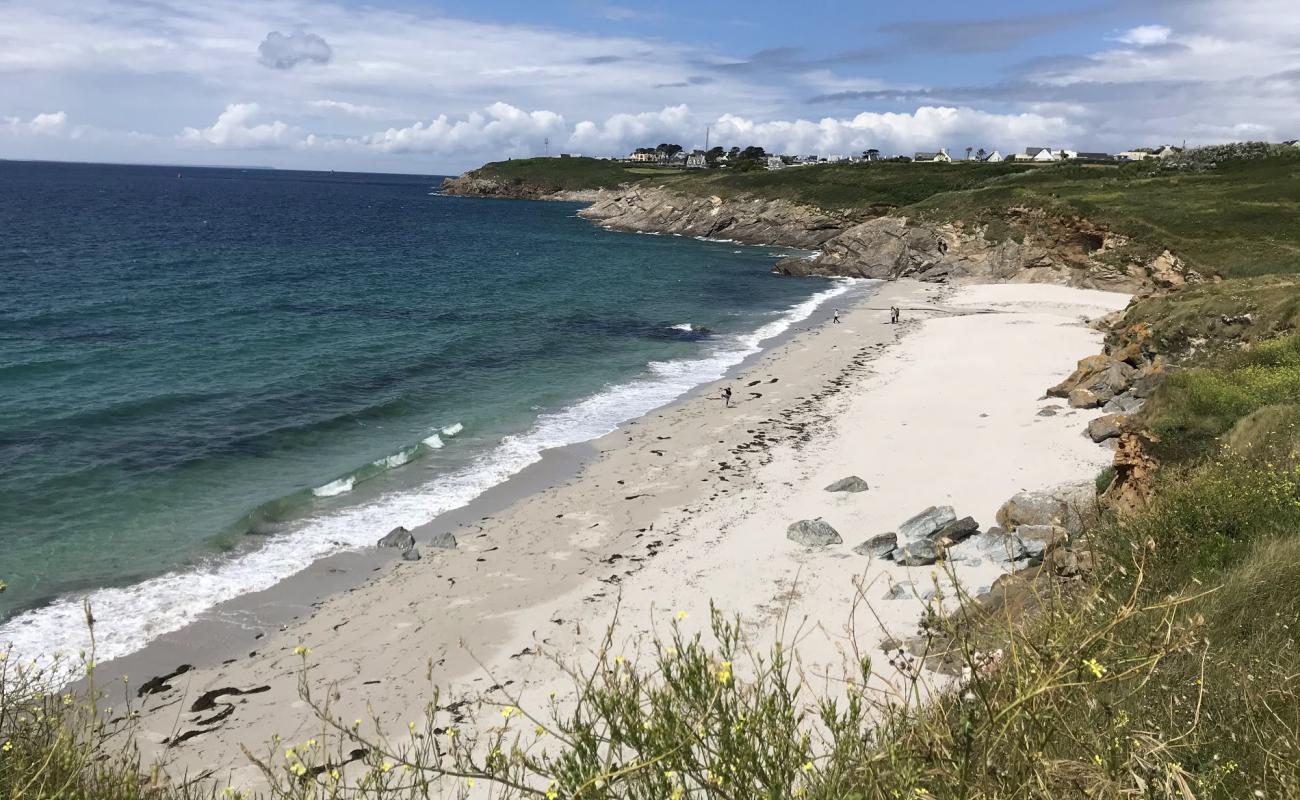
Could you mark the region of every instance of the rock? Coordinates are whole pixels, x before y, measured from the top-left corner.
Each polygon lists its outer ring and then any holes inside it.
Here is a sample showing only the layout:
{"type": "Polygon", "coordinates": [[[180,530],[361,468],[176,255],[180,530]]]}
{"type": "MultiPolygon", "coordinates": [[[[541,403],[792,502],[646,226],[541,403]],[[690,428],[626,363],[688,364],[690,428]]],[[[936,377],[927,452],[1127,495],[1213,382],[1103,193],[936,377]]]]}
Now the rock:
{"type": "Polygon", "coordinates": [[[404,551],[411,549],[416,544],[413,535],[404,527],[398,526],[377,541],[377,546],[385,548],[396,548],[404,551]]]}
{"type": "Polygon", "coordinates": [[[939,547],[933,542],[927,539],[923,539],[900,546],[894,553],[894,559],[897,563],[910,567],[931,565],[937,562],[941,555],[939,547]]]}
{"type": "Polygon", "coordinates": [[[929,536],[932,541],[953,544],[963,541],[978,533],[979,528],[978,523],[970,516],[949,523],[929,536]]]}
{"type": "Polygon", "coordinates": [[[980,551],[996,561],[1002,562],[1015,561],[1025,558],[1026,553],[1025,546],[1019,538],[1006,532],[1000,528],[994,528],[973,540],[980,551]]]}
{"type": "Polygon", "coordinates": [[[1123,414],[1108,414],[1091,420],[1088,424],[1087,433],[1093,442],[1100,443],[1106,440],[1119,437],[1127,417],[1123,414]]]}
{"type": "Polygon", "coordinates": [[[1123,414],[1130,415],[1135,413],[1141,409],[1145,402],[1133,394],[1133,389],[1113,398],[1104,405],[1103,412],[1110,414],[1123,414]]]}
{"type": "Polygon", "coordinates": [[[1134,379],[1131,390],[1134,397],[1141,399],[1149,398],[1164,379],[1168,373],[1163,369],[1156,367],[1148,367],[1141,371],[1138,376],[1134,379]]]}
{"type": "Polygon", "coordinates": [[[1081,533],[1085,519],[1090,519],[1096,508],[1096,488],[1093,480],[1074,484],[1066,484],[1045,490],[1020,492],[1007,501],[999,510],[996,517],[998,524],[1005,529],[1013,530],[1022,525],[1062,525],[1072,534],[1081,533]]]}
{"type": "Polygon", "coordinates": [[[890,532],[871,537],[854,548],[853,552],[860,555],[878,558],[890,558],[897,546],[898,537],[896,533],[890,532]]]}
{"type": "Polygon", "coordinates": [[[1067,543],[1069,539],[1069,533],[1063,528],[1057,525],[1022,525],[1016,528],[1015,535],[1023,544],[1026,556],[1031,559],[1040,559],[1056,548],[1067,543]]]}
{"type": "Polygon", "coordinates": [[[1075,577],[1081,573],[1079,560],[1074,551],[1067,549],[1059,549],[1051,554],[1051,565],[1054,573],[1062,577],[1075,577]]]}
{"type": "Polygon", "coordinates": [[[924,539],[956,520],[955,512],[951,506],[932,506],[917,514],[900,525],[898,529],[898,538],[903,541],[912,541],[924,539]]]}
{"type": "Polygon", "coordinates": [[[429,547],[444,549],[453,549],[457,547],[458,543],[454,535],[450,532],[444,531],[434,536],[428,543],[429,547]]]}
{"type": "Polygon", "coordinates": [[[915,584],[909,581],[907,582],[901,582],[893,584],[885,595],[885,599],[904,599],[916,596],[915,584]]]}
{"type": "Polygon", "coordinates": [[[805,520],[797,522],[789,526],[787,532],[787,538],[797,543],[807,546],[824,546],[843,543],[839,533],[830,525],[821,519],[821,517],[813,520],[805,520]]]}
{"type": "Polygon", "coordinates": [[[847,492],[854,493],[866,491],[869,489],[867,482],[858,476],[850,476],[838,480],[825,487],[825,491],[830,492],[847,492]]]}
{"type": "Polygon", "coordinates": [[[421,559],[421,556],[417,548],[413,546],[403,552],[401,556],[404,561],[417,561],[421,559]]]}
{"type": "Polygon", "coordinates": [[[1044,417],[1049,417],[1054,416],[1058,413],[1056,407],[1050,406],[1041,409],[1037,412],[1037,416],[1044,417]]]}
{"type": "Polygon", "coordinates": [[[1226,325],[1248,325],[1253,324],[1254,319],[1252,314],[1249,313],[1240,315],[1221,315],[1221,322],[1226,325]]]}
{"type": "Polygon", "coordinates": [[[1088,408],[1103,404],[1128,389],[1136,373],[1135,369],[1130,365],[1104,354],[1087,357],[1079,361],[1076,370],[1064,381],[1048,390],[1048,396],[1068,398],[1071,407],[1088,408]]]}

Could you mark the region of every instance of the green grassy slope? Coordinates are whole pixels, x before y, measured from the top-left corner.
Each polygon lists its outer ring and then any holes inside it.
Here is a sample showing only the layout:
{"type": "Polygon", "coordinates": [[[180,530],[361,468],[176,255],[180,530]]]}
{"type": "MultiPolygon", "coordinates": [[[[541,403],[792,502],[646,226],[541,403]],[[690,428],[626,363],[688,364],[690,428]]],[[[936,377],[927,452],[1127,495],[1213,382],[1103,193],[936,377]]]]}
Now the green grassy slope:
{"type": "Polygon", "coordinates": [[[1231,278],[1276,273],[1300,273],[1300,155],[1299,151],[1264,159],[1229,161],[1205,172],[1159,171],[1147,164],[1029,166],[1021,164],[830,164],[773,171],[675,171],[586,158],[517,160],[484,165],[479,174],[551,190],[608,188],[627,183],[645,183],[689,194],[783,199],[852,217],[894,212],[925,220],[978,222],[990,225],[993,233],[1016,234],[1007,223],[1006,209],[1016,207],[1040,208],[1059,215],[1084,217],[1134,239],[1129,255],[1152,255],[1167,247],[1199,271],[1231,278]]]}

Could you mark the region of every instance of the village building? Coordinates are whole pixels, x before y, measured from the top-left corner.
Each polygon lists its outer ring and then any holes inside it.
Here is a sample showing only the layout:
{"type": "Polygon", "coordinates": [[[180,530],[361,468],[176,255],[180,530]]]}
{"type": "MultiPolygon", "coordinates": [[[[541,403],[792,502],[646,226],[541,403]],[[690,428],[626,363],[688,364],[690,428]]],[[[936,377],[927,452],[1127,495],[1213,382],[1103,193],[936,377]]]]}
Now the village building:
{"type": "Polygon", "coordinates": [[[940,148],[938,152],[916,152],[914,158],[914,162],[921,163],[950,163],[952,160],[945,148],[940,148]]]}

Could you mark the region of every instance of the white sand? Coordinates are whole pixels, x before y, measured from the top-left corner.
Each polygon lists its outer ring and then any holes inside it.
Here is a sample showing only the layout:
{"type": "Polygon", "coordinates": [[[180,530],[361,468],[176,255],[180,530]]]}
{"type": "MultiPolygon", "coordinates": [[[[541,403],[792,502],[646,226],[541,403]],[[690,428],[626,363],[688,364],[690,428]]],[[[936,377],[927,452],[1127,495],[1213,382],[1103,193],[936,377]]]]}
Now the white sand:
{"type": "MultiPolygon", "coordinates": [[[[598,442],[603,455],[566,486],[538,494],[460,534],[461,549],[383,571],[365,586],[327,602],[312,617],[256,643],[257,654],[221,667],[194,671],[176,684],[179,690],[150,698],[143,720],[143,738],[157,743],[174,731],[192,730],[199,715],[182,712],[197,692],[219,686],[271,686],[269,691],[237,700],[234,714],[175,749],[148,748],[178,771],[208,769],[244,785],[259,779],[237,748],[266,741],[275,732],[294,742],[321,733],[296,695],[294,645],[312,646],[313,684],[337,684],[345,719],[369,707],[395,730],[415,718],[430,690],[423,676],[431,660],[435,682],[457,693],[506,702],[460,643],[461,639],[494,676],[513,680],[507,691],[536,708],[561,678],[541,650],[580,659],[597,644],[621,594],[618,642],[633,656],[655,626],[664,630],[679,610],[689,611],[688,629],[707,627],[709,600],[742,617],[757,646],[770,641],[783,614],[794,628],[805,619],[799,655],[810,674],[841,675],[841,654],[869,653],[878,659],[881,639],[911,632],[924,605],[919,599],[882,600],[892,580],[928,585],[937,568],[910,569],[853,554],[849,548],[932,505],[950,505],[988,527],[1000,505],[1017,491],[1092,478],[1112,457],[1082,434],[1091,412],[1069,410],[1040,418],[1044,390],[1070,373],[1078,359],[1100,351],[1102,337],[1082,321],[1126,306],[1129,296],[1043,285],[970,286],[942,294],[935,286],[898,281],[843,315],[844,323],[804,332],[731,381],[738,407],[725,411],[713,397],[692,397],[628,425],[598,442]],[[843,534],[843,545],[808,551],[785,538],[789,523],[820,515],[843,534]],[[868,492],[831,495],[822,487],[851,473],[868,480],[868,492]],[[884,625],[863,615],[850,627],[857,582],[884,625]],[[890,303],[904,307],[904,326],[886,325],[890,303]]],[[[1005,567],[994,563],[965,564],[961,546],[954,551],[957,575],[971,591],[990,584],[1005,567]]]]}

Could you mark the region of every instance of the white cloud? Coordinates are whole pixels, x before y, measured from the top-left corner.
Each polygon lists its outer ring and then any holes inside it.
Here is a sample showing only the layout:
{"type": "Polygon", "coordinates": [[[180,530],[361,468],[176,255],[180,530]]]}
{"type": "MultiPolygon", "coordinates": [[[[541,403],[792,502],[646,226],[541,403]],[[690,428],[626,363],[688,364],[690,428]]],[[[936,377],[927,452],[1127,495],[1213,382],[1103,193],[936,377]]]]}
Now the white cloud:
{"type": "Polygon", "coordinates": [[[1172,33],[1171,28],[1161,25],[1143,25],[1129,29],[1116,39],[1121,42],[1141,47],[1163,44],[1169,40],[1172,33]]]}
{"type": "Polygon", "coordinates": [[[322,99],[310,101],[307,105],[314,109],[327,112],[336,112],[344,115],[361,119],[370,119],[392,115],[391,111],[365,104],[357,104],[345,101],[322,99]]]}
{"type": "Polygon", "coordinates": [[[576,125],[569,139],[568,149],[589,154],[622,154],[635,147],[656,145],[670,139],[689,147],[698,139],[702,143],[704,135],[704,124],[693,117],[688,107],[683,104],[664,108],[658,112],[628,113],[613,114],[602,123],[582,121],[576,125]]]}
{"type": "MultiPolygon", "coordinates": [[[[557,141],[568,132],[560,114],[544,110],[528,112],[499,101],[480,112],[476,111],[459,121],[452,121],[443,113],[428,123],[418,122],[406,127],[389,129],[366,136],[348,139],[346,144],[387,153],[409,153],[416,152],[446,154],[495,152],[501,155],[523,155],[542,152],[544,139],[550,137],[557,141]]],[[[312,144],[321,141],[314,137],[312,144]]]]}
{"type": "Polygon", "coordinates": [[[260,106],[256,103],[236,103],[228,105],[211,126],[201,129],[185,128],[177,139],[185,144],[237,149],[252,148],[269,148],[293,144],[293,130],[284,122],[253,123],[253,119],[260,113],[260,106]]]}
{"type": "Polygon", "coordinates": [[[37,114],[29,120],[25,121],[17,117],[10,117],[0,118],[0,129],[18,135],[51,136],[62,134],[67,128],[67,114],[62,111],[37,114]]]}
{"type": "Polygon", "coordinates": [[[916,150],[955,149],[967,146],[1018,148],[1028,143],[1048,143],[1067,141],[1080,132],[1064,118],[1031,113],[997,114],[968,108],[923,106],[910,113],[862,113],[848,119],[824,118],[818,121],[804,120],[755,122],[732,114],[723,115],[713,126],[718,141],[729,141],[741,146],[756,144],[779,153],[847,154],[873,147],[886,152],[909,153],[916,150]]]}

